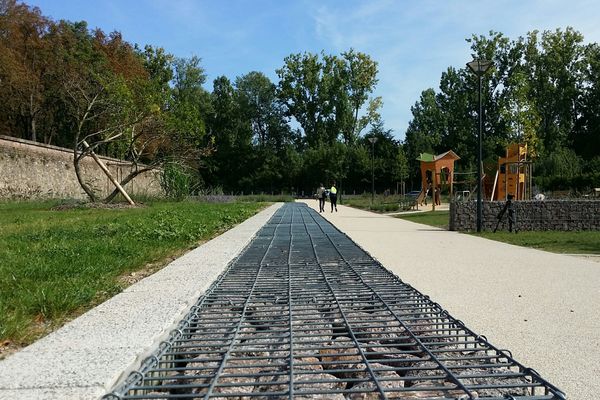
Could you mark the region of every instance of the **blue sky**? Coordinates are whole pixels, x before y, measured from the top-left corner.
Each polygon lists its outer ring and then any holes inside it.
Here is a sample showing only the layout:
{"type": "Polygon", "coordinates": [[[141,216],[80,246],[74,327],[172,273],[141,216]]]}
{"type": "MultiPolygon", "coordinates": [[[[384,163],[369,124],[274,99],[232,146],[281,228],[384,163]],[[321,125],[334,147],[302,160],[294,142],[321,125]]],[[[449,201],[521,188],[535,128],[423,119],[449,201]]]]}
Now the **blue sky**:
{"type": "Polygon", "coordinates": [[[377,0],[367,1],[345,0],[230,0],[110,0],[92,1],[70,0],[27,0],[27,4],[40,7],[43,13],[55,19],[86,20],[91,28],[98,27],[108,32],[118,29],[129,42],[163,47],[169,52],[181,57],[200,56],[208,77],[207,89],[212,90],[212,80],[219,75],[226,75],[231,79],[254,70],[262,71],[276,83],[276,69],[282,66],[284,57],[292,53],[308,51],[337,54],[352,47],[368,54],[379,63],[379,82],[375,95],[383,96],[382,118],[397,138],[402,139],[411,117],[410,108],[418,99],[422,90],[431,87],[437,89],[441,74],[448,66],[463,67],[471,58],[468,44],[463,40],[473,34],[485,34],[491,30],[500,31],[512,39],[535,29],[542,31],[571,26],[583,34],[586,42],[600,42],[600,3],[596,0],[498,0],[494,1],[442,0],[377,0]]]}

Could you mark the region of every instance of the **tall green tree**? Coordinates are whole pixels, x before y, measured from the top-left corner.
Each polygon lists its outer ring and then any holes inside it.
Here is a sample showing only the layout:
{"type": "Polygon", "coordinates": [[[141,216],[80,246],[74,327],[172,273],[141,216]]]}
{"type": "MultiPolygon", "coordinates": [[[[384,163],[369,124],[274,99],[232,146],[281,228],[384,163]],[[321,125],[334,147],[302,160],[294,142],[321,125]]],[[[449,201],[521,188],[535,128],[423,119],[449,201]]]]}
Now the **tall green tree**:
{"type": "Polygon", "coordinates": [[[350,105],[351,119],[350,117],[351,126],[342,128],[342,130],[346,144],[354,142],[361,132],[369,123],[379,121],[380,117],[377,110],[382,106],[382,100],[379,96],[370,100],[370,96],[378,82],[377,75],[378,72],[377,63],[366,54],[351,49],[341,54],[342,62],[342,67],[347,78],[346,88],[350,105]],[[359,113],[366,103],[368,105],[366,114],[359,118],[359,113]]]}
{"type": "Polygon", "coordinates": [[[252,151],[252,173],[247,185],[258,191],[275,191],[279,188],[289,186],[294,168],[289,167],[295,162],[290,156],[293,149],[293,132],[288,123],[288,119],[285,115],[283,108],[276,95],[276,87],[264,74],[254,71],[237,78],[235,83],[236,93],[236,99],[239,104],[241,116],[251,123],[254,151],[252,151]]]}
{"type": "Polygon", "coordinates": [[[306,54],[293,54],[286,57],[282,68],[277,70],[280,80],[278,88],[278,96],[286,108],[287,115],[294,118],[301,126],[307,142],[311,147],[323,142],[332,142],[325,140],[324,129],[327,111],[323,109],[325,94],[322,79],[323,63],[316,54],[304,53],[306,54]]]}
{"type": "Polygon", "coordinates": [[[570,138],[572,140],[575,151],[587,160],[591,160],[595,158],[600,162],[600,52],[600,45],[594,43],[586,46],[585,53],[585,69],[583,73],[583,86],[578,102],[577,109],[581,110],[578,120],[570,138]]]}
{"type": "Polygon", "coordinates": [[[202,86],[206,80],[206,75],[204,70],[200,64],[200,60],[196,55],[189,58],[177,58],[174,62],[174,77],[172,83],[172,96],[169,107],[169,124],[175,135],[183,138],[188,141],[199,144],[203,142],[203,138],[207,131],[206,122],[207,116],[211,109],[210,95],[202,86]]]}
{"type": "Polygon", "coordinates": [[[271,147],[280,151],[285,144],[289,143],[291,139],[291,131],[287,123],[288,122],[281,104],[278,100],[276,93],[276,86],[263,73],[254,71],[235,79],[235,86],[240,106],[240,112],[251,121],[253,136],[253,140],[260,148],[271,147]]]}
{"type": "Polygon", "coordinates": [[[350,50],[338,56],[323,54],[319,55],[308,53],[291,55],[285,58],[283,67],[277,70],[280,80],[278,87],[278,95],[285,107],[287,115],[294,118],[301,126],[308,145],[312,147],[322,144],[330,145],[341,137],[347,145],[353,143],[365,127],[378,118],[377,110],[381,105],[381,98],[368,99],[377,84],[377,64],[366,54],[350,50]],[[363,116],[358,113],[367,105],[367,111],[363,116]]]}
{"type": "Polygon", "coordinates": [[[545,31],[540,35],[536,30],[528,34],[525,59],[532,85],[531,96],[535,101],[538,113],[541,120],[538,134],[543,145],[542,151],[549,152],[559,147],[569,145],[568,140],[573,129],[579,112],[576,101],[580,96],[581,91],[584,48],[582,44],[583,36],[571,28],[565,30],[545,31]]]}
{"type": "Polygon", "coordinates": [[[411,107],[412,118],[406,131],[404,148],[408,163],[410,174],[416,177],[419,173],[419,164],[416,160],[419,155],[424,152],[433,153],[440,144],[446,129],[445,115],[439,103],[434,90],[430,88],[423,91],[418,102],[411,107]]]}
{"type": "Polygon", "coordinates": [[[213,81],[213,91],[210,96],[212,108],[209,118],[210,134],[214,147],[214,153],[210,160],[209,176],[204,176],[207,183],[213,186],[220,184],[228,191],[238,190],[243,183],[248,182],[245,178],[250,171],[249,167],[252,156],[252,132],[250,120],[241,113],[240,106],[235,89],[228,78],[224,76],[220,76],[213,81]]]}

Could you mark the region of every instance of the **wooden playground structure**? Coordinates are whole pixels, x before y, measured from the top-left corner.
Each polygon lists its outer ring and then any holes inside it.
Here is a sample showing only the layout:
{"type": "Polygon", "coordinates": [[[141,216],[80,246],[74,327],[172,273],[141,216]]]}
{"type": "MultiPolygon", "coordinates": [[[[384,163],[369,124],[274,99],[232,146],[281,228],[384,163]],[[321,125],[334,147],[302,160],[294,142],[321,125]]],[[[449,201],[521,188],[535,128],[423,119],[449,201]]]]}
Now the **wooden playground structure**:
{"type": "Polygon", "coordinates": [[[432,205],[434,211],[436,205],[441,205],[441,191],[444,187],[449,186],[449,191],[451,198],[453,193],[454,171],[454,165],[455,161],[461,158],[451,150],[444,153],[437,155],[426,153],[421,153],[417,160],[420,161],[422,187],[421,192],[417,198],[417,204],[421,204],[426,203],[427,196],[431,193],[433,198],[432,205]]]}
{"type": "Polygon", "coordinates": [[[524,200],[532,198],[532,162],[527,159],[527,144],[514,143],[506,147],[505,157],[499,157],[496,173],[492,181],[491,176],[483,173],[479,184],[477,178],[471,179],[464,178],[456,182],[455,175],[462,176],[474,175],[475,172],[454,173],[454,163],[461,158],[451,150],[437,155],[422,152],[416,160],[420,161],[421,179],[422,184],[421,191],[416,200],[417,205],[427,205],[427,197],[432,196],[432,209],[435,210],[435,205],[441,205],[441,191],[447,187],[450,198],[454,198],[455,184],[468,185],[468,190],[459,191],[457,198],[464,200],[470,200],[472,194],[481,189],[483,198],[492,201],[507,201],[508,195],[512,195],[514,200],[524,200]]]}
{"type": "Polygon", "coordinates": [[[493,201],[506,201],[508,195],[512,195],[514,200],[522,200],[531,199],[532,195],[532,162],[527,159],[527,144],[514,143],[507,147],[505,157],[498,157],[498,166],[492,186],[492,192],[489,198],[493,201]]]}

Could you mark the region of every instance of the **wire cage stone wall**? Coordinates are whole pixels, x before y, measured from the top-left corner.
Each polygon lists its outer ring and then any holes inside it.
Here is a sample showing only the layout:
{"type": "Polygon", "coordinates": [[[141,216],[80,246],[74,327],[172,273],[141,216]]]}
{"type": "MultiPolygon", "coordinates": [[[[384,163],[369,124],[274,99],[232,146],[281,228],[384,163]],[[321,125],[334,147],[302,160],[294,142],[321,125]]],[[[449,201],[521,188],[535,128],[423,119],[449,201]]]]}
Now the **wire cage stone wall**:
{"type": "MultiPolygon", "coordinates": [[[[512,201],[516,219],[516,229],[523,231],[567,231],[600,230],[600,199],[578,199],[574,200],[512,201]]],[[[476,201],[468,202],[451,202],[450,207],[450,218],[449,229],[456,231],[467,231],[476,230],[476,201]]],[[[498,217],[506,202],[492,202],[484,201],[483,206],[483,215],[482,230],[494,230],[498,222],[498,217]]],[[[508,213],[505,211],[497,230],[508,230],[508,213]]]]}

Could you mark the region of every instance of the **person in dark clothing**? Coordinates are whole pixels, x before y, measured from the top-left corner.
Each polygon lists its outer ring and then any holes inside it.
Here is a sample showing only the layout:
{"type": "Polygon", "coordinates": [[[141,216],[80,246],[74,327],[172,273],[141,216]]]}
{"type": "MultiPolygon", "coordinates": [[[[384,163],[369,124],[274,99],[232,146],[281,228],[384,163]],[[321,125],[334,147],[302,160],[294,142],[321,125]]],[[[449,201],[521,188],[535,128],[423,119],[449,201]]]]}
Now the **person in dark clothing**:
{"type": "Polygon", "coordinates": [[[335,185],[335,181],[334,181],[329,191],[329,195],[331,204],[331,212],[333,212],[335,208],[336,213],[337,211],[337,189],[335,185]]]}
{"type": "Polygon", "coordinates": [[[327,193],[327,191],[324,186],[322,182],[317,190],[317,197],[319,201],[319,212],[324,212],[325,204],[327,193]]]}

